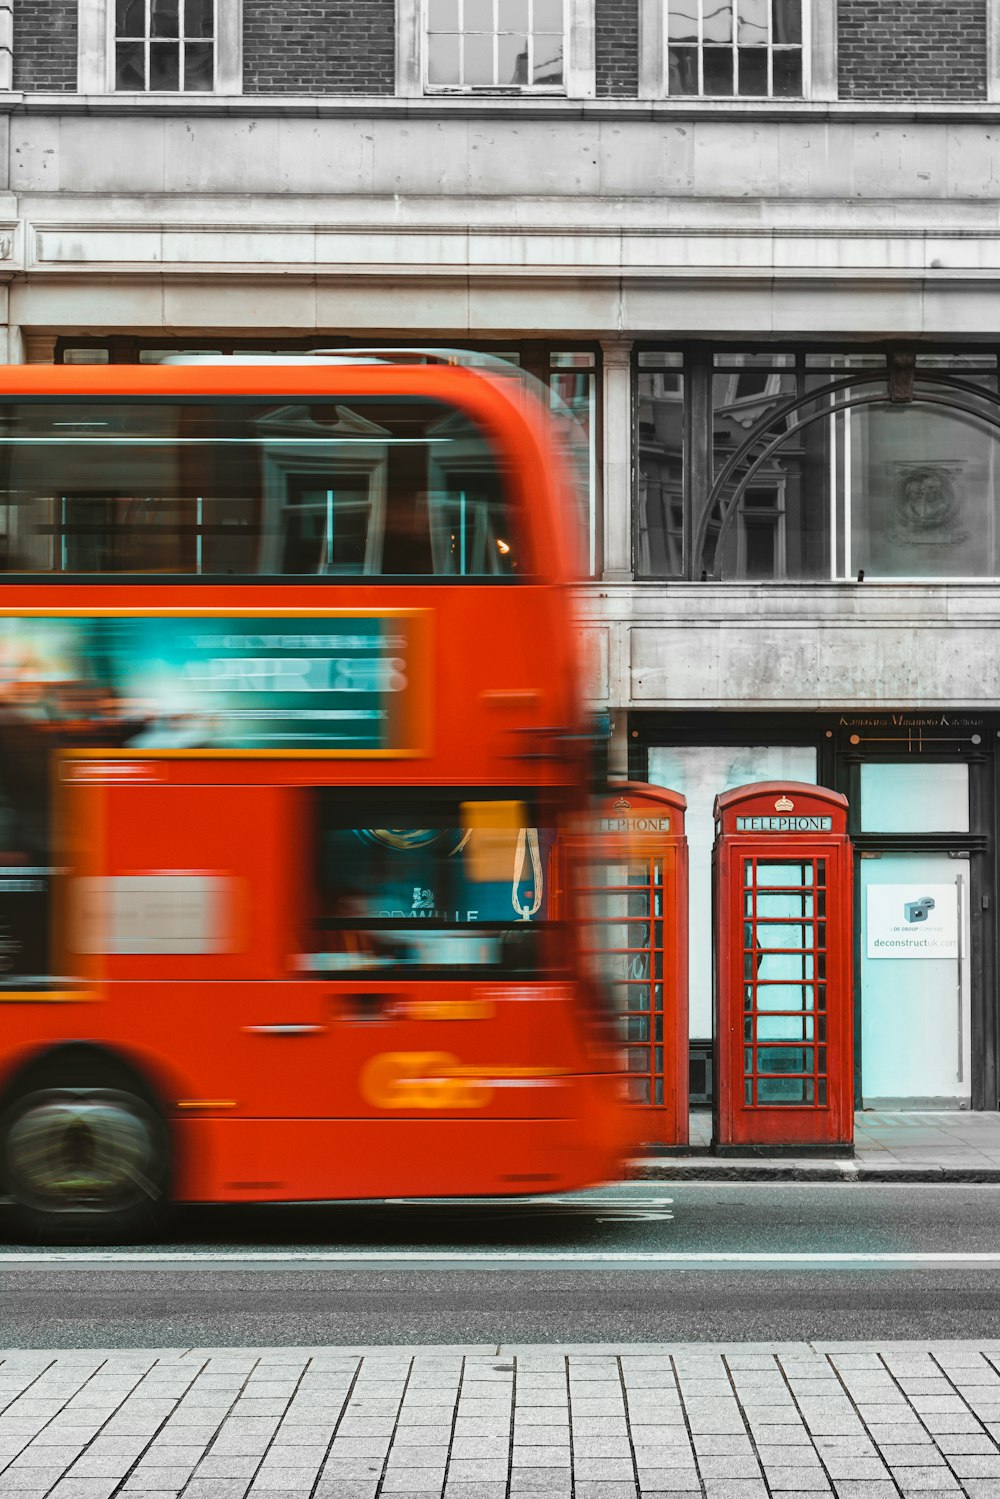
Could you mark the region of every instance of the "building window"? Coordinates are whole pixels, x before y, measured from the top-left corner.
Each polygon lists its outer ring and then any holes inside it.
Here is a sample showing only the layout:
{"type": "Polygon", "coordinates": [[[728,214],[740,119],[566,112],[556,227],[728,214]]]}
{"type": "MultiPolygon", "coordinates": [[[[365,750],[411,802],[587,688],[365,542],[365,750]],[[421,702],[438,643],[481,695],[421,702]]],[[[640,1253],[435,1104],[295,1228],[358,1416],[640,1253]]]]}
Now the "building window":
{"type": "Polygon", "coordinates": [[[595,95],[594,32],[594,0],[396,0],[397,94],[404,95],[475,93],[523,94],[546,93],[578,98],[595,95]]]}
{"type": "Polygon", "coordinates": [[[78,0],[78,89],[83,94],[168,94],[191,93],[239,94],[242,90],[242,0],[78,0]]]}
{"type": "Polygon", "coordinates": [[[429,87],[484,88],[562,89],[564,78],[565,0],[428,0],[427,45],[427,80],[429,87]]]}
{"type": "Polygon", "coordinates": [[[214,0],[116,0],[115,53],[115,89],[129,92],[156,91],[211,92],[214,86],[215,42],[214,0]]]}
{"type": "Polygon", "coordinates": [[[636,560],[638,576],[731,582],[921,581],[971,581],[1000,579],[1000,527],[994,498],[1000,465],[1000,351],[992,349],[906,353],[836,350],[715,351],[693,345],[685,355],[640,351],[636,370],[637,412],[636,560]]]}
{"type": "Polygon", "coordinates": [[[836,0],[692,0],[640,0],[640,94],[642,98],[763,100],[833,99],[837,97],[836,38],[836,0]]]}
{"type": "Polygon", "coordinates": [[[752,97],[801,97],[803,90],[803,33],[802,0],[731,0],[731,4],[715,0],[667,0],[667,93],[671,96],[752,97]]]}

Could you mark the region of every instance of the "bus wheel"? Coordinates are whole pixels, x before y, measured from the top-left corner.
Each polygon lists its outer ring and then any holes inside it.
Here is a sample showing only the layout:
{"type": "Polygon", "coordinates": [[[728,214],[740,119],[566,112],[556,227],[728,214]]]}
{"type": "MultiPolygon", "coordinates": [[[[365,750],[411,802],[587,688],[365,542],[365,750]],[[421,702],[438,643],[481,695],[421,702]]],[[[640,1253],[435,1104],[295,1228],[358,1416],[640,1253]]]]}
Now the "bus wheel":
{"type": "Polygon", "coordinates": [[[137,1093],[116,1088],[42,1087],[15,1097],[0,1124],[0,1174],[20,1228],[31,1237],[112,1241],[147,1237],[159,1227],[168,1201],[169,1175],[169,1142],[165,1122],[153,1105],[137,1093]]]}

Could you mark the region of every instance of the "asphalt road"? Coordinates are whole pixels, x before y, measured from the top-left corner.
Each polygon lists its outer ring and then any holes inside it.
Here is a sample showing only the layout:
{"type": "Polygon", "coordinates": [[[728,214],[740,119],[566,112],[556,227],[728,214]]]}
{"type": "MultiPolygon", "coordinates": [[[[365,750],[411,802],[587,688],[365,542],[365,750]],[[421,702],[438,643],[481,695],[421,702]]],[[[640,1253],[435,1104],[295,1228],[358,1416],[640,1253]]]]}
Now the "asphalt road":
{"type": "Polygon", "coordinates": [[[9,1347],[258,1346],[396,1343],[497,1343],[1000,1337],[1000,1187],[758,1184],[631,1184],[562,1199],[517,1203],[394,1204],[188,1210],[178,1216],[170,1239],[151,1246],[95,1251],[83,1247],[57,1251],[7,1241],[0,1251],[0,1345],[9,1347]]]}

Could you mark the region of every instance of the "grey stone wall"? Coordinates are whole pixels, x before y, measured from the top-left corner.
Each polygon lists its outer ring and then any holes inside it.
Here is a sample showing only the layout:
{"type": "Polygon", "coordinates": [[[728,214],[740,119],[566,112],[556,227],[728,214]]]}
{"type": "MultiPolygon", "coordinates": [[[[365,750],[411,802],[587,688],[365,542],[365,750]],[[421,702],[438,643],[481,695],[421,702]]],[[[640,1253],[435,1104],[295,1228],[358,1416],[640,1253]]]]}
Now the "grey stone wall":
{"type": "Polygon", "coordinates": [[[75,91],[77,84],[77,0],[17,0],[13,12],[14,88],[18,90],[45,92],[75,91]]]}
{"type": "Polygon", "coordinates": [[[393,94],[395,85],[394,29],[395,23],[395,0],[283,0],[279,5],[270,0],[244,0],[244,88],[246,93],[367,94],[393,94]]]}
{"type": "Polygon", "coordinates": [[[838,17],[839,97],[846,99],[948,99],[972,101],[986,98],[986,0],[839,0],[838,17]]]}

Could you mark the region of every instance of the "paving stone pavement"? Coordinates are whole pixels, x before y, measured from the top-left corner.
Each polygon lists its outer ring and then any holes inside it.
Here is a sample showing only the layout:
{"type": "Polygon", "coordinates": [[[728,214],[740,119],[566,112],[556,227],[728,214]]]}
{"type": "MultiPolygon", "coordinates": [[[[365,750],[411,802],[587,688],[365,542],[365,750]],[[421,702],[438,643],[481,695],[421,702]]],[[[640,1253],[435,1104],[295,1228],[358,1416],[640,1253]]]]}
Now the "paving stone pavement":
{"type": "Polygon", "coordinates": [[[0,1352],[0,1494],[26,1499],[379,1499],[474,1499],[806,1499],[922,1499],[936,1495],[1000,1499],[1000,1342],[881,1343],[475,1347],[267,1348],[0,1352]]]}

